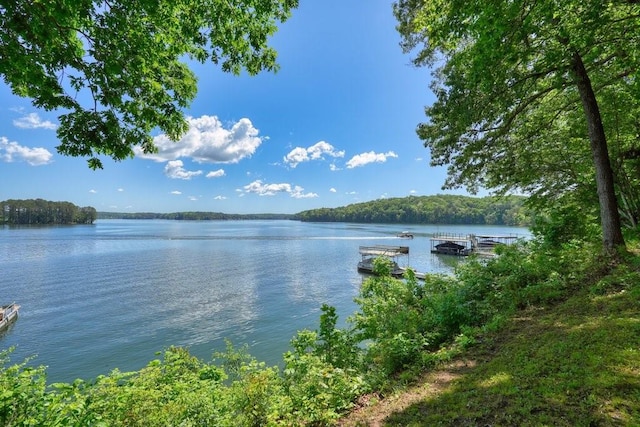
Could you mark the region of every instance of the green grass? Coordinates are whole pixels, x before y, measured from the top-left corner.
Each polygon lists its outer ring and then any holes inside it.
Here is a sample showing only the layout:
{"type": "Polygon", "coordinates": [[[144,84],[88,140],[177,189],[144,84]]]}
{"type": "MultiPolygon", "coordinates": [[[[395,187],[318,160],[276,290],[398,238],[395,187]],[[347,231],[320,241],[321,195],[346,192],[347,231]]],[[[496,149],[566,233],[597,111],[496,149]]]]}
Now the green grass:
{"type": "Polygon", "coordinates": [[[640,426],[640,274],[623,265],[596,285],[582,288],[563,302],[544,308],[531,308],[519,313],[497,331],[479,337],[478,343],[465,351],[458,359],[458,363],[439,367],[440,371],[456,378],[444,387],[427,381],[394,397],[396,404],[386,408],[382,417],[373,406],[352,419],[356,425],[370,425],[372,419],[382,420],[381,425],[396,426],[435,426],[440,425],[475,426],[640,426]],[[429,393],[416,399],[417,391],[437,387],[437,392],[429,393]]]}

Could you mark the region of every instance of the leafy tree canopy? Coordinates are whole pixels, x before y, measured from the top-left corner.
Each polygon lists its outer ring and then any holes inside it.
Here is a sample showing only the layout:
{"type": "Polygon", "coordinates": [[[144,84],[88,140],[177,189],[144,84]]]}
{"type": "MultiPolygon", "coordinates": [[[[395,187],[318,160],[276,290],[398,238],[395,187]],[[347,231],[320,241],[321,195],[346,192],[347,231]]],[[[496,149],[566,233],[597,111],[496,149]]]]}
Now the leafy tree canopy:
{"type": "Polygon", "coordinates": [[[186,64],[187,60],[219,64],[223,71],[238,74],[244,69],[252,75],[264,70],[277,71],[276,53],[268,44],[268,39],[277,29],[277,23],[285,21],[299,0],[96,0],[14,1],[0,0],[0,73],[14,94],[32,99],[34,106],[48,110],[61,110],[58,137],[62,143],[56,148],[61,154],[87,157],[90,168],[102,168],[99,155],[107,155],[118,161],[134,155],[133,146],[138,146],[147,153],[156,151],[150,132],[157,127],[175,141],[188,129],[182,111],[196,95],[197,87],[196,77],[186,64]]]}
{"type": "Polygon", "coordinates": [[[0,202],[0,225],[4,224],[15,225],[44,225],[77,224],[92,224],[97,218],[97,213],[96,209],[90,206],[84,207],[79,207],[69,202],[57,202],[40,199],[17,200],[11,199],[0,202]]]}
{"type": "Polygon", "coordinates": [[[599,204],[605,249],[623,244],[615,195],[631,188],[629,177],[634,164],[613,170],[611,164],[628,163],[639,146],[637,122],[640,100],[640,4],[636,1],[569,0],[540,2],[528,0],[501,2],[482,0],[400,0],[393,5],[405,51],[417,51],[414,64],[434,66],[433,88],[437,101],[426,109],[428,121],[419,125],[417,132],[431,152],[433,165],[450,165],[445,188],[466,187],[473,191],[480,186],[504,192],[514,189],[532,194],[544,203],[564,195],[573,195],[587,207],[599,204]]]}
{"type": "Polygon", "coordinates": [[[482,198],[453,195],[436,195],[432,196],[413,196],[402,198],[389,198],[354,204],[342,207],[314,209],[301,212],[292,217],[302,221],[342,222],[375,223],[424,224],[478,224],[524,226],[531,224],[531,215],[525,207],[526,198],[517,196],[501,197],[486,197],[482,198]]]}

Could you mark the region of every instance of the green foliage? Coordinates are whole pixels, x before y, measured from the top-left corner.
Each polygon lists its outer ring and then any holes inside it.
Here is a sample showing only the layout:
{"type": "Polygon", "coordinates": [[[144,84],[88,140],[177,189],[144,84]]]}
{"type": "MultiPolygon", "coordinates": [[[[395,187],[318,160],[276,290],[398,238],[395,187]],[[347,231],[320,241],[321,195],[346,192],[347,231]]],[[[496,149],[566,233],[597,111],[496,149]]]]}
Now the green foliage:
{"type": "Polygon", "coordinates": [[[284,382],[286,392],[291,401],[291,410],[290,415],[293,425],[308,423],[319,425],[331,424],[346,410],[352,407],[356,398],[366,390],[366,386],[360,372],[354,369],[345,369],[329,365],[323,358],[313,351],[306,351],[301,347],[305,341],[309,344],[317,339],[316,332],[303,331],[295,338],[292,344],[296,350],[285,354],[284,382]]]}
{"type": "MultiPolygon", "coordinates": [[[[412,274],[401,280],[386,276],[373,277],[364,282],[356,301],[361,309],[351,318],[359,341],[367,343],[366,362],[373,381],[379,369],[383,377],[417,366],[429,365],[435,358],[425,354],[435,354],[443,344],[454,342],[459,346],[468,344],[473,338],[469,331],[488,325],[500,324],[504,318],[519,309],[548,304],[562,299],[569,290],[581,285],[582,278],[598,274],[597,267],[601,262],[592,255],[595,251],[593,245],[572,241],[552,251],[538,242],[498,247],[496,257],[490,259],[472,258],[460,266],[454,276],[428,275],[424,282],[418,282],[412,274]]],[[[382,261],[380,273],[385,271],[382,261]]]]}
{"type": "Polygon", "coordinates": [[[277,368],[267,367],[263,362],[259,362],[249,355],[246,347],[237,350],[227,341],[227,348],[225,353],[217,353],[216,356],[222,360],[222,366],[228,374],[231,381],[223,394],[223,403],[218,405],[224,417],[218,421],[218,425],[233,426],[255,426],[276,425],[281,423],[290,409],[290,400],[284,391],[284,385],[277,368]]]}
{"type": "Polygon", "coordinates": [[[46,375],[44,367],[27,367],[27,362],[10,366],[6,366],[9,362],[9,356],[13,349],[0,352],[0,424],[4,426],[19,426],[38,425],[42,412],[46,406],[49,399],[46,393],[46,375]]]}
{"type": "Polygon", "coordinates": [[[598,238],[600,230],[597,224],[597,217],[594,213],[590,213],[575,203],[568,203],[566,204],[556,204],[553,208],[549,207],[539,211],[535,217],[531,230],[534,235],[540,239],[550,248],[558,247],[572,240],[578,240],[593,241],[598,238]]]}
{"type": "Polygon", "coordinates": [[[0,63],[0,74],[16,95],[32,98],[34,106],[48,110],[63,110],[57,132],[61,143],[57,148],[61,154],[88,157],[89,166],[94,169],[103,167],[99,156],[104,155],[120,160],[133,156],[136,145],[147,154],[156,151],[150,132],[158,128],[174,141],[188,129],[182,111],[196,97],[196,77],[185,63],[187,59],[218,64],[224,72],[239,74],[243,69],[253,75],[263,70],[273,71],[277,70],[276,53],[268,44],[269,37],[275,33],[278,22],[284,22],[298,4],[297,0],[147,1],[91,1],[73,2],[3,2],[0,8],[0,49],[3,53],[0,63]]]}
{"type": "Polygon", "coordinates": [[[97,219],[97,213],[94,207],[79,207],[69,202],[54,202],[41,199],[31,199],[27,200],[8,200],[0,202],[0,223],[15,225],[81,224],[91,224],[97,219]]]}
{"type": "Polygon", "coordinates": [[[176,425],[209,426],[217,425],[222,416],[218,404],[223,395],[222,381],[225,377],[224,372],[215,367],[206,365],[198,359],[190,355],[186,349],[178,348],[171,348],[164,352],[163,359],[150,362],[147,366],[138,372],[122,373],[116,370],[109,375],[100,377],[87,389],[88,409],[95,417],[106,425],[139,426],[157,426],[176,425]]]}
{"type": "Polygon", "coordinates": [[[315,353],[324,358],[327,363],[333,366],[344,369],[357,368],[361,366],[361,360],[362,354],[352,330],[348,329],[340,329],[336,327],[338,319],[335,308],[324,303],[321,307],[323,313],[320,317],[320,328],[318,332],[318,341],[315,347],[315,353]]]}
{"type": "MultiPolygon", "coordinates": [[[[414,276],[407,280],[392,279],[388,274],[370,278],[363,283],[359,296],[354,300],[360,305],[360,311],[351,318],[358,335],[359,341],[369,342],[367,354],[368,363],[373,370],[380,369],[386,374],[394,373],[410,365],[419,359],[419,355],[433,344],[433,334],[429,320],[433,317],[425,301],[425,292],[414,276]]],[[[384,261],[380,258],[375,260],[374,266],[379,275],[383,271],[384,261]]]]}
{"type": "Polygon", "coordinates": [[[526,198],[517,196],[501,197],[489,197],[477,198],[464,196],[446,195],[436,195],[432,196],[412,196],[401,198],[387,198],[330,209],[326,208],[309,210],[298,213],[292,218],[304,221],[376,223],[431,224],[479,224],[502,225],[517,225],[521,226],[530,224],[530,215],[525,207],[526,198]]]}
{"type": "Polygon", "coordinates": [[[465,187],[474,193],[480,188],[496,189],[499,195],[515,192],[533,195],[541,204],[572,194],[584,210],[599,209],[605,250],[610,252],[624,243],[617,204],[623,205],[623,219],[632,226],[637,223],[639,209],[636,172],[638,163],[637,113],[640,106],[637,79],[631,77],[640,66],[640,4],[631,1],[571,0],[557,2],[429,1],[399,0],[393,5],[405,51],[417,50],[414,64],[434,66],[432,85],[436,101],[425,110],[429,120],[418,125],[418,135],[430,150],[432,166],[449,165],[445,188],[465,187]],[[634,36],[618,37],[619,33],[634,36]]]}
{"type": "Polygon", "coordinates": [[[298,425],[305,421],[320,425],[331,424],[346,410],[352,407],[354,400],[368,389],[361,363],[362,351],[357,345],[357,341],[351,330],[336,329],[337,318],[335,308],[323,304],[319,331],[301,330],[291,342],[293,350],[284,355],[285,367],[283,372],[287,395],[291,398],[293,424],[298,425]]]}

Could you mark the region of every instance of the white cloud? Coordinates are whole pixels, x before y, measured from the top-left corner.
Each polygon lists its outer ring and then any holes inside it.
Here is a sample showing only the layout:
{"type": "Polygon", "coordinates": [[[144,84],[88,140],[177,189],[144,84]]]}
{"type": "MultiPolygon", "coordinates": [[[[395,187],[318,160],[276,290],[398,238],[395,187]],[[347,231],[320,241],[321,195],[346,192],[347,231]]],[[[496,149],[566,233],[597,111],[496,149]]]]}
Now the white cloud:
{"type": "Polygon", "coordinates": [[[190,196],[187,198],[191,201],[197,201],[200,199],[196,196],[190,196]]]}
{"type": "Polygon", "coordinates": [[[216,178],[220,177],[225,176],[225,172],[223,169],[219,169],[219,170],[209,172],[208,174],[207,172],[206,178],[216,178]]]}
{"type": "Polygon", "coordinates": [[[27,115],[13,121],[14,126],[24,129],[36,129],[41,128],[45,129],[54,130],[57,128],[57,125],[47,120],[42,120],[37,113],[31,113],[27,115]]]}
{"type": "Polygon", "coordinates": [[[31,148],[19,145],[17,142],[10,141],[5,137],[0,137],[0,159],[9,163],[17,161],[24,161],[33,166],[44,165],[50,163],[53,156],[53,154],[46,149],[41,147],[31,148]]]}
{"type": "Polygon", "coordinates": [[[182,158],[190,158],[197,163],[237,163],[241,160],[254,154],[256,150],[261,144],[263,139],[257,136],[259,132],[248,118],[241,119],[229,129],[225,129],[217,117],[204,115],[199,118],[188,117],[189,130],[179,141],[173,142],[164,134],[154,137],[154,143],[158,149],[158,153],[150,154],[144,154],[137,146],[135,152],[139,157],[151,159],[161,162],[175,160],[182,158]]]}
{"type": "Polygon", "coordinates": [[[329,191],[333,193],[335,193],[338,191],[334,188],[330,188],[330,190],[329,191]]]}
{"type": "Polygon", "coordinates": [[[88,191],[91,192],[89,193],[95,194],[98,192],[94,189],[92,189],[88,191]]]}
{"type": "Polygon", "coordinates": [[[333,157],[344,157],[345,151],[336,151],[332,145],[324,141],[321,141],[307,148],[297,147],[292,150],[283,158],[285,163],[294,168],[299,164],[307,161],[324,159],[324,154],[333,157]]]}
{"type": "Polygon", "coordinates": [[[299,199],[302,198],[315,198],[319,196],[317,194],[312,192],[304,193],[304,188],[303,188],[299,186],[295,186],[291,192],[291,194],[290,192],[291,197],[299,199]]]}
{"type": "Polygon", "coordinates": [[[201,170],[195,171],[187,171],[184,167],[182,160],[175,160],[173,161],[168,161],[164,169],[164,172],[166,176],[173,179],[177,179],[190,180],[192,177],[200,175],[203,173],[201,170]]]}
{"type": "Polygon", "coordinates": [[[257,180],[243,187],[245,193],[253,193],[262,196],[273,196],[279,193],[287,193],[294,198],[312,198],[319,196],[315,193],[310,192],[308,193],[304,193],[304,188],[286,183],[268,184],[263,183],[261,180],[257,180]]]}
{"type": "Polygon", "coordinates": [[[356,155],[350,159],[347,163],[347,168],[349,169],[366,165],[374,162],[378,163],[385,162],[389,158],[395,158],[399,157],[392,151],[385,153],[376,153],[373,151],[356,155]]]}
{"type": "Polygon", "coordinates": [[[171,191],[170,194],[177,195],[181,195],[182,193],[181,191],[173,190],[175,191],[171,191]]]}
{"type": "Polygon", "coordinates": [[[214,200],[225,200],[228,198],[224,196],[222,196],[218,195],[220,196],[216,196],[215,195],[214,200]]]}
{"type": "Polygon", "coordinates": [[[122,188],[118,188],[117,191],[120,192],[124,192],[124,189],[122,188]]]}

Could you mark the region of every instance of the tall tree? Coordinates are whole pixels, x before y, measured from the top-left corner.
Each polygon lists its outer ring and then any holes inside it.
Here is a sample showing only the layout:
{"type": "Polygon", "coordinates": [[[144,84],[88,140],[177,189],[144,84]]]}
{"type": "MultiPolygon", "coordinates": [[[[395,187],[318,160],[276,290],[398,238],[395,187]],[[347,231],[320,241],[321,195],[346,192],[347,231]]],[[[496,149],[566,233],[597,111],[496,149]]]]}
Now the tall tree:
{"type": "Polygon", "coordinates": [[[61,143],[56,149],[64,155],[87,157],[90,168],[103,168],[98,155],[107,155],[118,161],[134,155],[133,146],[140,146],[145,153],[156,151],[150,132],[157,127],[175,141],[188,129],[182,111],[196,95],[196,77],[186,64],[187,60],[218,63],[223,71],[237,74],[245,69],[250,75],[265,70],[277,70],[276,53],[268,44],[268,39],[277,29],[277,23],[285,21],[299,0],[50,0],[0,0],[0,74],[16,95],[32,98],[34,106],[48,110],[61,110],[60,125],[57,132],[61,143]]]}
{"type": "Polygon", "coordinates": [[[480,186],[495,188],[534,190],[547,195],[560,190],[564,183],[546,175],[550,169],[553,177],[574,176],[563,191],[569,191],[573,183],[584,180],[583,163],[574,164],[570,157],[562,157],[558,153],[585,153],[580,149],[573,151],[570,147],[588,142],[591,161],[590,174],[594,178],[603,234],[603,245],[606,252],[614,253],[617,247],[624,246],[606,131],[601,114],[602,91],[613,86],[622,87],[628,92],[639,93],[640,45],[640,5],[634,0],[553,0],[547,1],[525,0],[500,1],[480,0],[401,0],[393,5],[405,51],[419,50],[413,63],[435,67],[433,86],[437,101],[425,110],[429,121],[418,126],[418,134],[430,149],[434,166],[449,164],[448,187],[465,186],[473,191],[480,186]]]}

